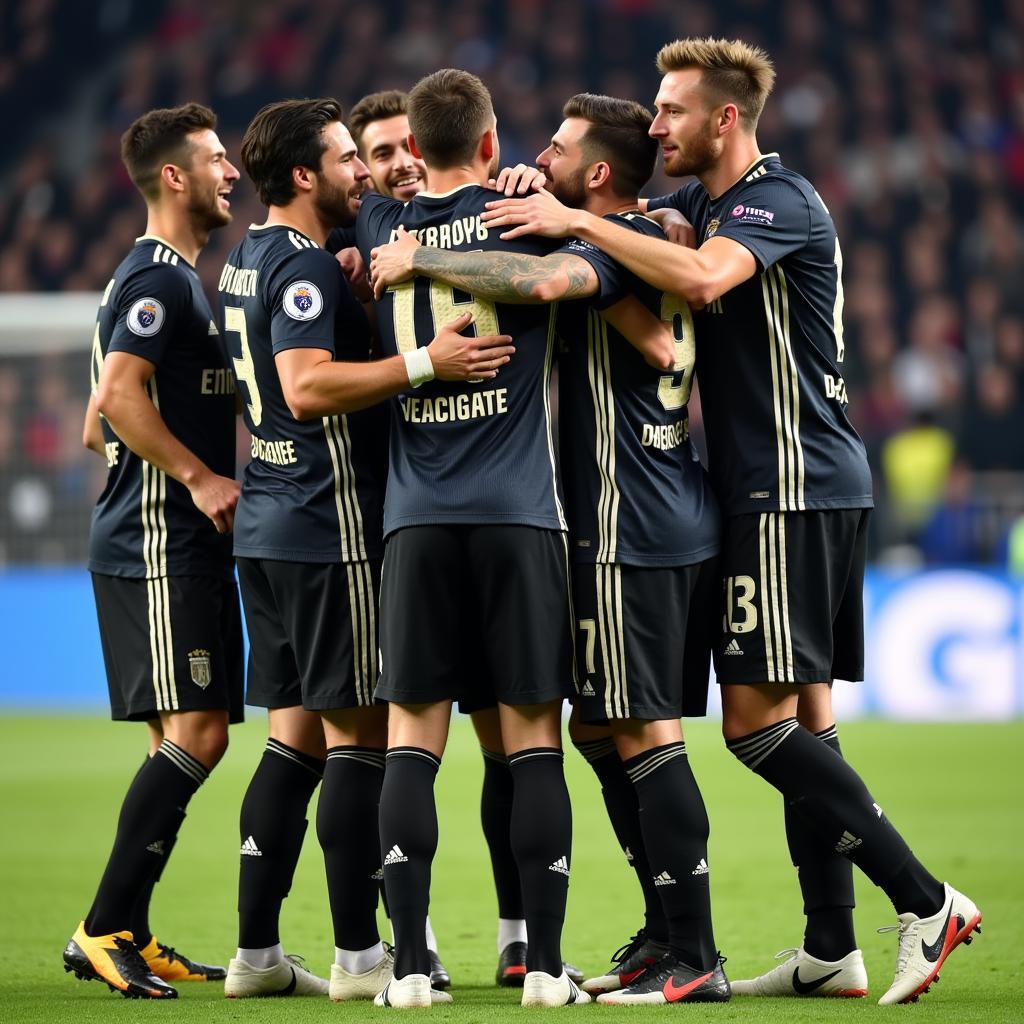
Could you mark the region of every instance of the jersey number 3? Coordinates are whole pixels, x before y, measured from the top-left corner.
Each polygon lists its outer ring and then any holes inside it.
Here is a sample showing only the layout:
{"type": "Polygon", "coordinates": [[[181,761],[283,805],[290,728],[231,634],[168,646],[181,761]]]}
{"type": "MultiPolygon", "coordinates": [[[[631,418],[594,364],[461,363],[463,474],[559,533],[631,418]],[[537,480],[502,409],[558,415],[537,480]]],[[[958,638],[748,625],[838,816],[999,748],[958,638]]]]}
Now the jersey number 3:
{"type": "Polygon", "coordinates": [[[232,356],[236,379],[245,383],[248,396],[247,406],[254,426],[260,425],[262,418],[262,401],[258,386],[255,367],[248,341],[244,308],[224,306],[225,330],[239,334],[241,358],[232,356]]]}

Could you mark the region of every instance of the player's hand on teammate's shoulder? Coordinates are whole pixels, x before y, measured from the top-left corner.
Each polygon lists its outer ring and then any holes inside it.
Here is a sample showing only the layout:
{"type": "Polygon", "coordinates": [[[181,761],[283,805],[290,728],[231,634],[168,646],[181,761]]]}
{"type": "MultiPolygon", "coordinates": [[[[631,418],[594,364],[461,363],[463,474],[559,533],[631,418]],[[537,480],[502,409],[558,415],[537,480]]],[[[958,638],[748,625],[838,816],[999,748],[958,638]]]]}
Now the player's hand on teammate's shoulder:
{"type": "Polygon", "coordinates": [[[372,248],[370,273],[374,297],[379,299],[390,286],[400,284],[413,276],[413,262],[416,251],[420,246],[415,236],[406,231],[400,224],[396,231],[396,239],[390,243],[372,248]]]}
{"type": "Polygon", "coordinates": [[[671,208],[664,208],[654,211],[649,211],[647,216],[655,221],[661,226],[669,241],[690,248],[697,248],[696,232],[693,226],[682,213],[671,208]]]}
{"type": "Polygon", "coordinates": [[[427,348],[433,366],[435,378],[448,381],[479,380],[493,379],[497,374],[499,368],[508,362],[515,351],[511,337],[507,335],[486,335],[478,337],[470,337],[459,334],[473,322],[473,315],[468,312],[460,315],[442,327],[427,348]]]}
{"type": "Polygon", "coordinates": [[[335,257],[341,270],[357,299],[362,302],[370,302],[374,297],[368,278],[366,265],[358,248],[354,247],[348,247],[338,251],[335,257]]]}
{"type": "Polygon", "coordinates": [[[234,479],[218,475],[207,469],[189,487],[192,499],[197,508],[211,520],[219,533],[228,533],[232,530],[235,511],[240,492],[240,486],[234,479]]]}
{"type": "Polygon", "coordinates": [[[525,235],[541,235],[554,238],[561,238],[575,233],[572,224],[573,211],[564,205],[544,188],[525,198],[509,198],[488,202],[481,219],[490,228],[510,228],[501,234],[501,239],[510,240],[525,235]]]}
{"type": "Polygon", "coordinates": [[[539,190],[545,187],[547,181],[544,173],[535,167],[521,163],[509,168],[503,168],[495,179],[489,179],[488,185],[496,191],[503,192],[507,197],[524,196],[533,190],[539,190]]]}

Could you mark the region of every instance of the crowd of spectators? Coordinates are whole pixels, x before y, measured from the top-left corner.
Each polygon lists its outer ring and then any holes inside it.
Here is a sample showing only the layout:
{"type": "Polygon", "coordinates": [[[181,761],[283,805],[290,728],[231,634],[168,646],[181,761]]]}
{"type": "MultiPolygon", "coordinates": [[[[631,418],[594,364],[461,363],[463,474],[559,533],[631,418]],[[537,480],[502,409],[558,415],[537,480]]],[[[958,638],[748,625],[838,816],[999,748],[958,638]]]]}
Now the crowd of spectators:
{"type": "MultiPolygon", "coordinates": [[[[243,127],[262,104],[286,96],[332,94],[348,106],[368,90],[410,86],[423,74],[447,64],[480,73],[493,92],[505,162],[530,159],[545,146],[567,97],[584,89],[651,101],[658,85],[652,57],[664,41],[686,35],[735,35],[764,46],[774,58],[779,78],[760,125],[759,140],[814,183],[837,223],[844,254],[846,374],[853,418],[867,444],[883,506],[878,520],[879,548],[910,541],[931,560],[998,558],[1006,525],[1024,502],[1024,375],[1024,0],[566,0],[484,4],[468,0],[277,0],[272,5],[239,0],[99,0],[15,0],[0,14],[0,108],[15,140],[0,157],[0,291],[100,290],[144,223],[144,211],[119,162],[118,137],[132,119],[152,107],[200,99],[216,109],[229,153],[237,156],[243,127]]],[[[210,292],[239,227],[263,216],[244,175],[234,194],[235,225],[215,235],[199,266],[210,292]]],[[[29,446],[27,438],[5,440],[5,406],[0,403],[0,445],[29,446]]],[[[656,195],[676,185],[659,176],[647,191],[656,195]]],[[[84,376],[72,392],[76,402],[86,393],[84,376]]]]}

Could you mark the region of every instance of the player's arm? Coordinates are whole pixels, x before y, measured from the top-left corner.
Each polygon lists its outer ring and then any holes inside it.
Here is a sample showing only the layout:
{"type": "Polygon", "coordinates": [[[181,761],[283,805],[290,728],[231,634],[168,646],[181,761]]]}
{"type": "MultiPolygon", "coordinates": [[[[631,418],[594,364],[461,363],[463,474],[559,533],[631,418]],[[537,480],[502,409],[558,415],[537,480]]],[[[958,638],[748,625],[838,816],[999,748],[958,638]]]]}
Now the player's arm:
{"type": "Polygon", "coordinates": [[[490,228],[509,228],[500,236],[507,240],[529,234],[537,234],[549,237],[578,237],[590,242],[657,289],[680,295],[696,308],[705,305],[757,273],[757,263],[751,252],[738,242],[724,237],[712,237],[697,250],[691,250],[667,241],[640,234],[583,211],[568,208],[543,189],[528,198],[499,200],[488,203],[483,218],[490,228]]]}
{"type": "Polygon", "coordinates": [[[655,317],[645,305],[634,295],[628,295],[611,306],[601,310],[600,315],[640,353],[648,364],[657,369],[670,370],[675,364],[676,355],[674,338],[670,324],[655,317]]]}
{"type": "Polygon", "coordinates": [[[91,395],[88,404],[84,419],[82,440],[85,447],[105,457],[106,453],[105,444],[99,412],[97,408],[95,396],[91,395]]]}
{"type": "Polygon", "coordinates": [[[599,291],[599,281],[589,261],[568,253],[558,252],[543,256],[506,252],[454,252],[421,245],[404,228],[398,227],[396,241],[372,249],[371,273],[375,294],[378,298],[390,287],[417,275],[430,277],[489,301],[519,304],[544,303],[592,296],[599,291]]]}
{"type": "Polygon", "coordinates": [[[443,327],[428,346],[406,354],[366,363],[335,362],[330,351],[320,348],[299,347],[283,349],[276,353],[275,361],[285,400],[293,416],[300,421],[364,409],[434,378],[449,381],[492,379],[515,351],[511,337],[504,335],[465,337],[458,333],[472,324],[472,313],[464,313],[443,327]]]}
{"type": "Polygon", "coordinates": [[[153,363],[139,356],[118,350],[108,352],[104,361],[95,397],[95,407],[108,421],[120,440],[137,455],[187,487],[197,508],[210,518],[220,533],[230,532],[240,489],[235,480],[217,475],[170,432],[146,390],[146,385],[156,368],[153,363]]]}

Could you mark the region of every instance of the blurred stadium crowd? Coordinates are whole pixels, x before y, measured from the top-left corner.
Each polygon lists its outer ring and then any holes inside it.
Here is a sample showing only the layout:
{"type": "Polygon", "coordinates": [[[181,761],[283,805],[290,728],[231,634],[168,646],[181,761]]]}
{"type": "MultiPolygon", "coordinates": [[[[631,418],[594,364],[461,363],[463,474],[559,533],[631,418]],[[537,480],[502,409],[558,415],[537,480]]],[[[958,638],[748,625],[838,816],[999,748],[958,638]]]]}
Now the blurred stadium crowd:
{"type": "MultiPolygon", "coordinates": [[[[0,112],[8,140],[0,159],[0,292],[99,291],[144,224],[144,210],[119,161],[118,136],[144,110],[197,98],[214,106],[230,156],[236,157],[247,120],[265,103],[285,96],[334,94],[347,106],[370,90],[405,86],[442,65],[480,73],[493,91],[505,162],[531,161],[560,121],[563,100],[578,91],[594,91],[651,101],[658,82],[652,58],[664,40],[689,35],[737,35],[768,48],[779,77],[759,130],[760,142],[814,182],[836,221],[844,251],[846,370],[852,415],[869,448],[879,499],[874,557],[932,562],[1024,562],[1024,390],[1024,0],[566,0],[484,4],[465,0],[278,0],[274,4],[236,0],[13,0],[0,8],[0,112]]],[[[31,359],[0,354],[0,561],[72,561],[82,558],[88,512],[105,470],[78,442],[88,385],[88,336],[80,350],[31,359]]],[[[243,175],[234,196],[235,225],[214,236],[199,266],[210,293],[239,228],[264,216],[243,175]]],[[[658,177],[646,194],[659,195],[673,187],[658,177]]]]}

